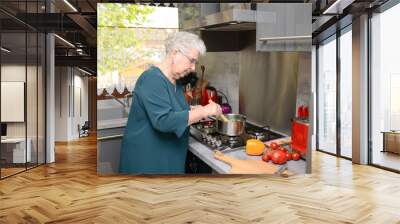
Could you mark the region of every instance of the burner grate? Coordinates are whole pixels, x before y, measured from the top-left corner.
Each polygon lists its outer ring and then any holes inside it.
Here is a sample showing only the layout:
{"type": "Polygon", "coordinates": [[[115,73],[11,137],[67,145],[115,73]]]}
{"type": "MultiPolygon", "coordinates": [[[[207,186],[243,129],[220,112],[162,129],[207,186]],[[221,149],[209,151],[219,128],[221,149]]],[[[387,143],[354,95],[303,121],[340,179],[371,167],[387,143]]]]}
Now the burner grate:
{"type": "Polygon", "coordinates": [[[283,137],[282,135],[276,133],[269,130],[269,128],[257,126],[246,122],[245,133],[239,136],[227,136],[220,134],[216,132],[215,121],[214,123],[207,121],[209,122],[202,122],[191,126],[190,131],[191,135],[195,137],[199,141],[213,149],[224,149],[228,147],[232,149],[245,146],[248,139],[258,139],[265,142],[271,140],[283,137]]]}

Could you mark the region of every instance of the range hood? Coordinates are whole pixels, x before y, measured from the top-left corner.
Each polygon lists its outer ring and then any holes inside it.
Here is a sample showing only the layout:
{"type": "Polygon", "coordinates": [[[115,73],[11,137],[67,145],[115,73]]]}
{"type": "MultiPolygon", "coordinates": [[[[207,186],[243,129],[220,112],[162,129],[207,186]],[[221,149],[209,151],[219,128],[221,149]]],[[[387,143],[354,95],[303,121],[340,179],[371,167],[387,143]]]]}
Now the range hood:
{"type": "Polygon", "coordinates": [[[256,11],[247,9],[230,9],[224,11],[190,20],[186,21],[183,21],[182,25],[184,30],[196,30],[219,31],[241,31],[256,30],[256,11]]]}

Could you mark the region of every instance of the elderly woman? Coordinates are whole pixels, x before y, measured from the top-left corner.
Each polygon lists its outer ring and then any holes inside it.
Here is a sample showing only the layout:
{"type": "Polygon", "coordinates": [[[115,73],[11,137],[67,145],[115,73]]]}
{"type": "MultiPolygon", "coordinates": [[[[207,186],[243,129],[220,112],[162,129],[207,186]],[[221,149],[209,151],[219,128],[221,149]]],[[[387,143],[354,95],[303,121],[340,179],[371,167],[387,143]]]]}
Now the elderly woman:
{"type": "Polygon", "coordinates": [[[203,42],[197,35],[186,32],[178,32],[169,36],[166,41],[166,57],[159,65],[151,67],[142,74],[137,81],[134,91],[133,102],[129,116],[122,143],[120,158],[120,173],[151,174],[177,174],[185,172],[185,161],[188,148],[189,129],[189,125],[209,116],[221,114],[221,109],[219,105],[211,101],[205,106],[199,106],[191,109],[185,100],[183,87],[176,81],[194,70],[199,56],[204,54],[206,50],[203,42]]]}

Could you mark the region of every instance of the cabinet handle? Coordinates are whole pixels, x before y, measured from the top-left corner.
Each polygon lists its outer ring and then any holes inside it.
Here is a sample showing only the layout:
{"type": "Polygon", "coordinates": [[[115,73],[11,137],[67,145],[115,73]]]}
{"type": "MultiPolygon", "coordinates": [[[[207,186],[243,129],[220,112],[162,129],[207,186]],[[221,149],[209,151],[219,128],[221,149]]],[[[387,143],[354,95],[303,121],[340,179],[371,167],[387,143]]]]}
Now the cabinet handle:
{"type": "Polygon", "coordinates": [[[98,141],[108,140],[121,138],[124,136],[121,134],[119,135],[115,135],[100,137],[97,138],[98,141]]]}
{"type": "Polygon", "coordinates": [[[311,39],[312,37],[311,35],[307,35],[305,36],[287,36],[275,37],[271,37],[259,38],[259,41],[269,41],[286,40],[292,40],[307,39],[311,39]]]}

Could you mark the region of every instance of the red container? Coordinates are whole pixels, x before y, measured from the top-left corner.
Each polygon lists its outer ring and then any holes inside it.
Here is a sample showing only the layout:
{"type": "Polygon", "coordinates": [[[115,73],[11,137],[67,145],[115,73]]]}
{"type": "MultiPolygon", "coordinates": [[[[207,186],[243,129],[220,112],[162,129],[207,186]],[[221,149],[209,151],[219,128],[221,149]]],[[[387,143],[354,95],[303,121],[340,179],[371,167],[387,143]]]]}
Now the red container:
{"type": "Polygon", "coordinates": [[[291,148],[296,151],[300,152],[301,154],[305,155],[307,151],[308,137],[308,129],[309,125],[303,122],[294,120],[292,124],[291,148]]]}

